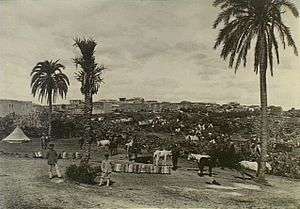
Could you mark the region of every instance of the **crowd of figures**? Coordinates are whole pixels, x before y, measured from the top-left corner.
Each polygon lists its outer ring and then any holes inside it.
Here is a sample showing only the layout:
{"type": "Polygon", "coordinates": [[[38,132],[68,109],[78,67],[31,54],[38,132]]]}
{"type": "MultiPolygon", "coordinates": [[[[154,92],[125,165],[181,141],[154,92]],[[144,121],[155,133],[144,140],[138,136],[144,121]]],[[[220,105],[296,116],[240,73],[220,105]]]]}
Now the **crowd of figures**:
{"type": "MultiPolygon", "coordinates": [[[[181,157],[187,157],[189,153],[202,154],[208,154],[213,156],[217,156],[227,164],[232,164],[233,159],[242,159],[251,161],[255,161],[257,157],[255,150],[259,145],[259,113],[250,111],[238,112],[222,112],[210,111],[194,108],[196,109],[166,110],[159,112],[148,112],[112,113],[108,114],[94,115],[91,124],[93,142],[95,146],[100,146],[105,145],[111,155],[117,154],[120,147],[124,148],[132,159],[139,155],[147,153],[151,155],[157,150],[170,150],[177,144],[181,157]],[[236,154],[232,155],[233,148],[236,154]],[[131,146],[126,146],[129,142],[131,146]]],[[[300,133],[299,126],[289,119],[279,116],[272,116],[271,114],[269,119],[270,125],[268,153],[268,160],[272,166],[272,172],[275,174],[295,177],[299,177],[299,157],[291,154],[299,147],[299,141],[295,140],[300,133]]],[[[57,138],[74,137],[81,137],[80,142],[80,147],[82,147],[84,140],[84,126],[81,116],[74,116],[56,112],[53,116],[53,137],[57,138]]],[[[12,116],[8,116],[0,120],[2,130],[13,130],[13,125],[16,121],[12,116]]],[[[39,127],[29,127],[24,123],[24,132],[35,137],[41,132],[39,127]]],[[[46,139],[43,148],[47,147],[46,139]]],[[[27,119],[22,121],[31,121],[27,119]]]]}
{"type": "MultiPolygon", "coordinates": [[[[123,146],[131,141],[132,145],[128,149],[129,157],[135,156],[143,152],[153,153],[157,150],[171,150],[176,144],[180,150],[180,156],[185,157],[190,153],[207,154],[217,159],[219,164],[228,167],[235,167],[240,160],[255,161],[259,158],[259,148],[258,131],[255,126],[257,126],[257,116],[251,113],[238,117],[221,117],[217,115],[201,114],[197,116],[178,111],[177,113],[167,112],[158,116],[145,118],[137,120],[128,120],[120,126],[118,122],[103,120],[101,122],[106,124],[100,126],[109,131],[102,130],[104,139],[109,139],[113,142],[110,146],[112,150],[119,145],[123,146]],[[156,134],[148,135],[149,132],[167,134],[167,137],[156,134]],[[237,131],[243,137],[233,137],[237,131]]],[[[272,173],[299,178],[299,158],[290,156],[291,151],[300,146],[296,142],[290,143],[291,139],[280,144],[275,141],[279,138],[285,138],[280,135],[275,139],[273,134],[269,144],[269,153],[268,160],[272,166],[272,173]],[[289,158],[295,160],[292,162],[288,162],[289,158]]],[[[276,129],[275,125],[272,129],[276,129]]]]}

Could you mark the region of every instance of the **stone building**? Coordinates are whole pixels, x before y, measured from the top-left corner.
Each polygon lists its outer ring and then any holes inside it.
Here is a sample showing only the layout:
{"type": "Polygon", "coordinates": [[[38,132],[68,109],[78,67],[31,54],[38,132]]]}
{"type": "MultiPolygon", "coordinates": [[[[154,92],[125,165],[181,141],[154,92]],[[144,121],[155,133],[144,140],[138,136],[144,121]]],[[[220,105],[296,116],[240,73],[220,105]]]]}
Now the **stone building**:
{"type": "Polygon", "coordinates": [[[119,102],[116,100],[100,100],[98,101],[93,103],[93,114],[100,114],[107,113],[111,113],[118,109],[119,107],[119,102]]]}
{"type": "Polygon", "coordinates": [[[0,100],[0,117],[3,117],[9,114],[14,113],[17,115],[27,115],[33,112],[34,112],[35,108],[32,102],[30,101],[26,101],[10,100],[6,100],[2,99],[4,100],[0,100]]]}

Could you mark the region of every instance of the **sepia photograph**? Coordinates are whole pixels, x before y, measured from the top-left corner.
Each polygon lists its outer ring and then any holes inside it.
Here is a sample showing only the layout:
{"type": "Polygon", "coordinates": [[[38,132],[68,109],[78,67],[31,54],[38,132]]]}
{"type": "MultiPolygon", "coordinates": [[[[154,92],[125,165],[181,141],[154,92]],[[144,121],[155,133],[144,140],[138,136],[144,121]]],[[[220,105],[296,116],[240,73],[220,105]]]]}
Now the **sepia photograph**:
{"type": "Polygon", "coordinates": [[[300,0],[0,0],[0,209],[300,209],[300,59],[298,55],[300,48],[300,0]]]}

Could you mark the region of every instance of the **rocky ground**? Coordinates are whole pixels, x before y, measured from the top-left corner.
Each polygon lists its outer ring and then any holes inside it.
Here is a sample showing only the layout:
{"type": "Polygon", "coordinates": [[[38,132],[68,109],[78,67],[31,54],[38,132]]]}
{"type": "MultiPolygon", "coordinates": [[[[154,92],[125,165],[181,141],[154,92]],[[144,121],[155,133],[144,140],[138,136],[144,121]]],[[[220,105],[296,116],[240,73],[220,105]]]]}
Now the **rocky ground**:
{"type": "MultiPolygon", "coordinates": [[[[112,177],[114,183],[110,188],[104,187],[77,184],[66,180],[49,180],[47,177],[47,165],[45,160],[37,159],[29,159],[0,155],[0,209],[51,209],[116,208],[218,208],[224,209],[245,208],[296,209],[300,208],[300,182],[298,181],[279,177],[268,176],[268,179],[272,186],[262,186],[257,184],[251,180],[244,180],[237,178],[238,173],[230,170],[215,169],[213,179],[220,183],[220,186],[213,185],[206,183],[213,181],[209,176],[199,177],[195,171],[186,169],[192,165],[181,160],[179,169],[170,175],[152,174],[135,174],[115,173],[112,177]]],[[[60,167],[64,170],[71,162],[68,160],[59,160],[60,167]]],[[[114,157],[116,160],[119,156],[114,157]]]]}

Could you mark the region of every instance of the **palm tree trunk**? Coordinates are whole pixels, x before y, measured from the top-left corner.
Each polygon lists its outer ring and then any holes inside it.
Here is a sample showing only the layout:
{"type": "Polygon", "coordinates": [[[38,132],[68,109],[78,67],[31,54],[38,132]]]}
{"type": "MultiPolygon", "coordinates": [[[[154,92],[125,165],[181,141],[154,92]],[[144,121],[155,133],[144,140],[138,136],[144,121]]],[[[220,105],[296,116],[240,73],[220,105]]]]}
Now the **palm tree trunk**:
{"type": "Polygon", "coordinates": [[[267,153],[268,133],[268,125],[267,104],[267,89],[266,72],[266,68],[264,65],[260,70],[260,90],[261,110],[261,138],[260,136],[261,144],[261,151],[260,156],[257,163],[258,163],[258,168],[257,172],[258,180],[264,182],[265,180],[266,163],[267,159],[267,153]]]}
{"type": "Polygon", "coordinates": [[[49,140],[51,140],[52,128],[52,91],[49,91],[48,98],[49,111],[48,116],[48,134],[49,140]]]}
{"type": "Polygon", "coordinates": [[[89,97],[90,101],[90,104],[89,102],[90,107],[89,108],[90,114],[92,117],[93,107],[93,99],[92,92],[90,92],[90,97],[89,95],[90,99],[89,97]]]}
{"type": "Polygon", "coordinates": [[[91,90],[88,86],[90,85],[86,85],[87,92],[86,90],[85,95],[85,105],[84,109],[85,119],[85,123],[84,138],[84,142],[82,148],[82,154],[81,165],[86,165],[89,163],[91,150],[92,137],[91,136],[91,125],[92,107],[92,95],[91,90]]]}

